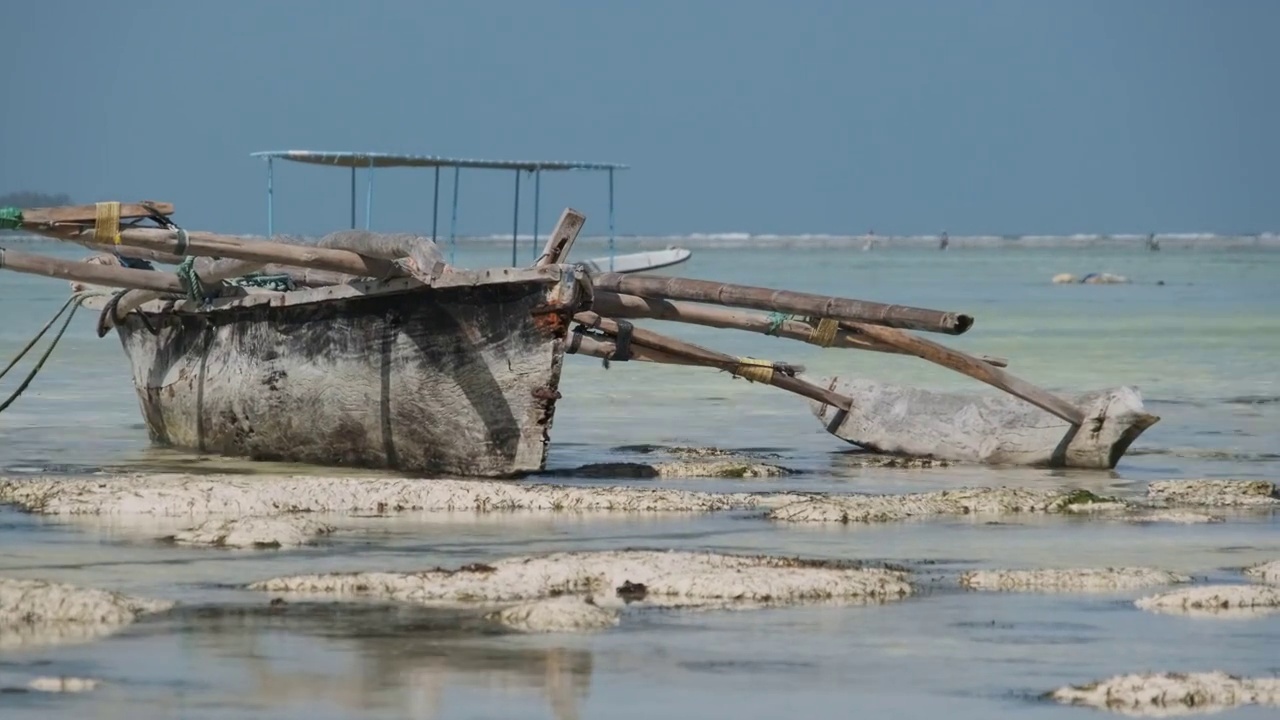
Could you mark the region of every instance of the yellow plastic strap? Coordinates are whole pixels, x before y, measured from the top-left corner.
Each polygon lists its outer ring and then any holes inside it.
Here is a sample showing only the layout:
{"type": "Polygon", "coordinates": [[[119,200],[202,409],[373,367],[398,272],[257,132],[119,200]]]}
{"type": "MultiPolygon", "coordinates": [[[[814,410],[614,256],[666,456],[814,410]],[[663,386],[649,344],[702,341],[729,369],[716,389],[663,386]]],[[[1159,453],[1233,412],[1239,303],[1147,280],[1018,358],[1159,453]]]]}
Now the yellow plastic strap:
{"type": "Polygon", "coordinates": [[[774,366],[773,361],[744,357],[738,359],[738,365],[732,374],[744,378],[751,382],[756,382],[769,384],[773,376],[774,366]]]}
{"type": "Polygon", "coordinates": [[[819,320],[817,325],[811,332],[808,342],[823,347],[830,347],[834,341],[839,327],[839,322],[833,318],[824,317],[819,320]]]}
{"type": "Polygon", "coordinates": [[[94,232],[94,241],[103,244],[109,243],[119,245],[121,241],[119,226],[120,216],[120,202],[96,202],[96,214],[94,232]]]}

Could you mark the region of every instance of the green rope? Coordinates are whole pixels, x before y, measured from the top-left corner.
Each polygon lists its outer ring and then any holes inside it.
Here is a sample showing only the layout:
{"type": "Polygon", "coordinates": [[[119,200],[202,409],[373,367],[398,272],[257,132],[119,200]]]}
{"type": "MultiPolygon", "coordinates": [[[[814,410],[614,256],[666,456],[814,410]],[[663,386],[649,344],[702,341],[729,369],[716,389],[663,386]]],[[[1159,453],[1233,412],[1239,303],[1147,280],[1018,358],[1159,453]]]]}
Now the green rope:
{"type": "Polygon", "coordinates": [[[0,230],[8,230],[17,229],[21,227],[23,220],[23,214],[21,208],[11,207],[0,207],[0,230]]]}
{"type": "Polygon", "coordinates": [[[187,256],[183,260],[177,267],[176,274],[189,299],[196,301],[202,300],[203,287],[200,279],[194,268],[195,256],[187,256]]]}
{"type": "Polygon", "coordinates": [[[765,334],[770,335],[777,335],[783,323],[791,317],[787,314],[778,312],[773,312],[768,316],[769,326],[765,334]]]}

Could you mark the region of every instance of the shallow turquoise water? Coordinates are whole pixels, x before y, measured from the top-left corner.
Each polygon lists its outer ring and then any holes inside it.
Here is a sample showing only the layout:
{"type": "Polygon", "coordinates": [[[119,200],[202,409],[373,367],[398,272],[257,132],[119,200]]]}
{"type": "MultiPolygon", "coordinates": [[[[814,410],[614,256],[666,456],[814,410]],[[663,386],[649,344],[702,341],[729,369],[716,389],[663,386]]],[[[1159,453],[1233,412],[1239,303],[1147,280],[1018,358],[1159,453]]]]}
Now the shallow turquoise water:
{"type": "MultiPolygon", "coordinates": [[[[409,611],[322,611],[290,621],[218,615],[145,623],[101,642],[0,654],[0,686],[40,673],[102,676],[109,685],[83,698],[0,694],[4,717],[413,717],[538,718],[759,717],[831,711],[909,717],[1073,717],[1091,712],[1037,701],[1040,692],[1121,672],[1220,669],[1248,675],[1280,673],[1280,615],[1230,622],[1144,614],[1129,602],[1143,592],[1102,595],[997,595],[928,588],[919,597],[884,606],[708,613],[638,613],[600,636],[467,636],[450,620],[409,611]]],[[[1150,479],[1206,476],[1280,480],[1280,252],[1269,249],[1054,247],[1040,249],[896,248],[890,243],[867,253],[857,247],[700,248],[672,273],[967,312],[978,319],[966,336],[934,339],[971,351],[1007,357],[1015,374],[1053,389],[1070,391],[1135,384],[1162,421],[1144,434],[1114,472],[960,468],[914,471],[854,467],[844,444],[824,432],[802,399],[712,372],[568,358],[553,433],[552,468],[627,457],[617,446],[647,443],[772,449],[804,474],[773,481],[668,481],[676,487],[902,492],[968,485],[1072,486],[1139,496],[1150,479]],[[1134,278],[1129,286],[1052,285],[1053,274],[1106,271],[1134,278]]],[[[548,550],[649,546],[900,561],[941,577],[975,567],[1149,565],[1234,582],[1240,566],[1280,557],[1280,523],[1275,515],[1241,516],[1222,524],[1137,526],[1054,517],[985,524],[962,519],[852,527],[780,527],[746,514],[664,517],[423,515],[365,521],[358,532],[313,548],[265,553],[183,549],[154,543],[158,530],[130,521],[56,521],[0,510],[0,574],[61,580],[224,607],[263,599],[229,586],[289,572],[349,569],[417,569],[548,550]]],[[[250,470],[248,464],[149,448],[119,341],[93,337],[91,312],[82,312],[44,371],[21,399],[0,415],[0,469],[9,474],[119,469],[250,470]]],[[[986,387],[922,362],[894,356],[831,350],[756,335],[651,322],[650,326],[724,351],[799,362],[816,375],[836,373],[984,393],[986,387]]],[[[68,297],[65,282],[8,273],[0,275],[0,359],[11,356],[68,297]]],[[[505,245],[466,245],[457,259],[471,267],[509,262],[505,245]]],[[[75,257],[83,250],[42,245],[21,248],[75,257]]],[[[1229,712],[1230,717],[1269,717],[1272,708],[1229,712]]],[[[586,242],[574,255],[598,256],[604,248],[586,242]]],[[[6,396],[17,382],[11,374],[0,386],[6,396]]]]}

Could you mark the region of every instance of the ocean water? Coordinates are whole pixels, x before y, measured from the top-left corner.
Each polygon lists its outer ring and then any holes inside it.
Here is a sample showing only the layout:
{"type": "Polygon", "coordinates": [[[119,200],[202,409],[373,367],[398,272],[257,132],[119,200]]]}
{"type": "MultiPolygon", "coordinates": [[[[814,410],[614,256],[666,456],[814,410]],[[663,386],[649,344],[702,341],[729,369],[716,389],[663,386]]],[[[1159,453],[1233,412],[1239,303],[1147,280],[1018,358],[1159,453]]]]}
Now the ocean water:
{"type": "MultiPolygon", "coordinates": [[[[1075,518],[1015,518],[992,525],[959,518],[862,526],[781,527],[751,514],[490,516],[423,514],[343,522],[348,531],[318,546],[286,551],[225,551],[156,544],[161,527],[125,520],[53,520],[0,508],[0,575],[44,578],[181,600],[189,610],[93,643],[0,652],[0,686],[19,686],[36,673],[103,677],[104,687],[83,697],[0,693],[2,717],[297,717],[533,718],[768,717],[797,712],[964,718],[1084,716],[1092,711],[1038,700],[1045,690],[1126,672],[1220,670],[1251,676],[1280,673],[1280,614],[1231,622],[1145,614],[1131,604],[1143,591],[1102,594],[988,594],[956,591],[953,574],[971,568],[1148,565],[1236,583],[1241,566],[1280,557],[1280,517],[1231,513],[1223,524],[1140,526],[1075,518]],[[283,617],[260,611],[262,597],[235,586],[274,575],[333,570],[424,569],[542,551],[625,547],[701,549],[901,562],[925,578],[918,596],[885,605],[722,612],[632,612],[617,629],[590,635],[515,636],[477,633],[446,612],[368,604],[295,608],[283,617]]],[[[927,242],[884,239],[869,252],[854,238],[729,238],[621,239],[618,252],[671,244],[692,248],[692,260],[661,272],[970,313],[976,325],[964,336],[932,338],[966,351],[1006,357],[1017,376],[1062,392],[1135,384],[1160,421],[1139,439],[1113,472],[966,467],[920,470],[857,467],[849,446],[825,432],[802,398],[707,370],[567,358],[548,468],[638,458],[623,446],[646,444],[768,449],[801,474],[774,480],[663,480],[664,486],[698,489],[799,489],[830,492],[901,492],[984,485],[1082,488],[1137,497],[1153,479],[1210,477],[1280,479],[1280,249],[1255,239],[1172,237],[1151,253],[1136,239],[954,240],[946,253],[927,242]],[[1112,272],[1134,280],[1126,285],[1054,285],[1049,278],[1062,273],[1112,272]]],[[[0,475],[71,474],[100,471],[327,472],[307,467],[249,463],[150,448],[119,341],[95,336],[93,312],[83,310],[27,393],[0,415],[0,475]]],[[[990,389],[941,368],[900,356],[827,349],[751,334],[645,320],[643,325],[734,354],[800,362],[815,376],[837,374],[974,392],[990,389]]],[[[6,362],[68,298],[65,282],[4,272],[0,277],[0,360],[6,362]]],[[[509,264],[510,248],[500,241],[461,243],[457,263],[473,267],[509,264]]],[[[82,248],[35,242],[20,249],[69,257],[86,255],[82,248]]],[[[31,355],[0,382],[0,396],[8,396],[31,366],[31,355]]],[[[575,258],[605,255],[601,241],[580,239],[575,258]]],[[[1232,710],[1231,717],[1271,717],[1276,709],[1232,710]]]]}

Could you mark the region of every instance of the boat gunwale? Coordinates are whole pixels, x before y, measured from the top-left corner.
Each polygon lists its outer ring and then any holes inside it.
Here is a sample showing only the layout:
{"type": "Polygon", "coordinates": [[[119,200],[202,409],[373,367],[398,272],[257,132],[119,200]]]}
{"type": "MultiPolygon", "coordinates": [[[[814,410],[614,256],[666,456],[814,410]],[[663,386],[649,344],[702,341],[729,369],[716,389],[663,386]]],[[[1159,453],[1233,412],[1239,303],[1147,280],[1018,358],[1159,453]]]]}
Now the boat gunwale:
{"type": "Polygon", "coordinates": [[[523,268],[493,268],[482,270],[449,269],[434,279],[427,280],[411,277],[350,281],[346,283],[281,292],[255,288],[240,288],[244,293],[202,300],[180,299],[156,299],[143,304],[133,311],[149,315],[203,315],[265,305],[277,307],[285,307],[324,303],[387,295],[430,292],[436,290],[516,284],[570,285],[567,296],[561,296],[562,304],[572,306],[576,297],[589,296],[589,289],[575,293],[571,288],[576,284],[589,284],[585,271],[571,264],[523,268]]]}

